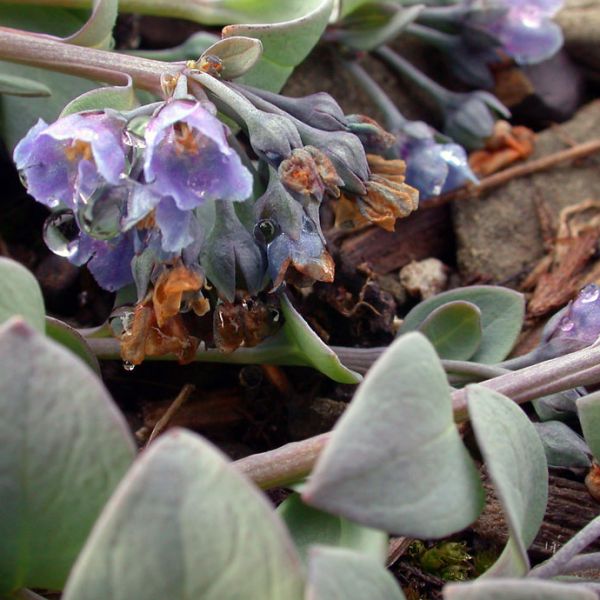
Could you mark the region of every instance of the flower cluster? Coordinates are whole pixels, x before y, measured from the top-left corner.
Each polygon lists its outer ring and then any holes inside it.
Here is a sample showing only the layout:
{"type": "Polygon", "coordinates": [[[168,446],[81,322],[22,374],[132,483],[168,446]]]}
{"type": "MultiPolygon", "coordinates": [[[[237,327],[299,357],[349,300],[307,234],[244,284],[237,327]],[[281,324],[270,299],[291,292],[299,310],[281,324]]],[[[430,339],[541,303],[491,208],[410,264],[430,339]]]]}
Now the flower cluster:
{"type": "Polygon", "coordinates": [[[418,192],[404,183],[404,163],[368,155],[336,102],[326,94],[292,100],[278,95],[260,96],[261,92],[218,82],[217,89],[227,97],[219,106],[226,112],[229,101],[246,137],[238,142],[217,116],[215,105],[202,93],[198,98],[185,94],[126,113],[109,110],[70,114],[49,125],[40,120],[17,146],[13,157],[32,197],[53,210],[44,227],[44,237],[50,249],[78,265],[86,264],[102,288],[115,291],[131,285],[137,289],[137,304],[119,318],[123,359],[137,365],[145,356],[172,353],[184,362],[192,359],[199,344],[197,318],[212,319],[212,334],[200,333],[203,339],[227,351],[256,344],[275,330],[276,315],[266,294],[287,283],[302,286],[318,281],[333,282],[334,263],[326,248],[318,211],[323,201],[351,203],[360,219],[391,229],[396,219],[417,208],[418,192]]]}

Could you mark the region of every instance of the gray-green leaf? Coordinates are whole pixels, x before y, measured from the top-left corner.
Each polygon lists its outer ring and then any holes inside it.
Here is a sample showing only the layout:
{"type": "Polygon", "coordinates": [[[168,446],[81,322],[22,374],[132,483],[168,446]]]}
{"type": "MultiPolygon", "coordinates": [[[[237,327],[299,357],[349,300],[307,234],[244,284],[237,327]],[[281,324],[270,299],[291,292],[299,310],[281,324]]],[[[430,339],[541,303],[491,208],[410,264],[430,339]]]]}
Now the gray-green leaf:
{"type": "Polygon", "coordinates": [[[222,78],[227,80],[236,78],[241,76],[253,68],[255,64],[259,61],[262,54],[262,44],[260,40],[255,38],[240,36],[233,36],[218,41],[207,48],[202,54],[201,58],[205,56],[217,56],[222,62],[222,69],[221,74],[222,78]]]}
{"type": "Polygon", "coordinates": [[[95,355],[90,348],[85,339],[78,331],[66,323],[57,319],[50,317],[46,317],[46,335],[56,342],[69,349],[73,354],[77,356],[95,372],[99,376],[101,375],[99,362],[95,355]]]}
{"type": "Polygon", "coordinates": [[[470,359],[475,362],[486,363],[494,363],[503,360],[511,350],[521,329],[524,313],[524,299],[522,294],[506,288],[491,286],[470,286],[463,288],[459,288],[439,294],[419,304],[408,313],[400,329],[400,333],[416,330],[432,311],[442,305],[452,301],[461,300],[475,304],[480,309],[483,332],[481,344],[478,350],[470,359]]]}
{"type": "Polygon", "coordinates": [[[576,402],[577,410],[582,429],[583,436],[595,460],[600,462],[600,393],[598,391],[580,398],[576,402]]]}
{"type": "Polygon", "coordinates": [[[184,600],[195,598],[206,600],[300,600],[303,596],[303,580],[301,564],[290,538],[265,497],[228,463],[223,454],[197,435],[181,430],[170,430],[141,455],[124,479],[98,520],[71,574],[62,600],[130,600],[137,597],[146,600],[184,600]]]}
{"type": "Polygon", "coordinates": [[[541,423],[534,423],[534,426],[543,444],[547,460],[549,466],[554,467],[589,467],[591,463],[589,456],[591,452],[584,440],[565,423],[558,421],[549,421],[541,423]]]}
{"type": "Polygon", "coordinates": [[[372,558],[351,550],[321,546],[312,547],[309,555],[308,576],[306,600],[406,600],[395,578],[378,562],[372,558]]]}
{"type": "Polygon", "coordinates": [[[482,338],[481,312],[475,304],[463,301],[454,301],[442,305],[432,311],[419,326],[418,330],[426,336],[433,345],[441,359],[468,360],[473,356],[480,346],[482,338]]]}
{"type": "Polygon", "coordinates": [[[98,378],[70,352],[39,334],[22,320],[12,319],[0,328],[0,435],[2,442],[0,461],[0,595],[24,587],[61,589],[72,566],[103,506],[134,458],[135,447],[126,423],[98,378]]]}
{"type": "Polygon", "coordinates": [[[11,259],[0,257],[0,325],[14,315],[20,315],[33,327],[42,333],[45,329],[45,309],[42,294],[38,283],[32,273],[19,263],[11,259]]]}
{"type": "Polygon", "coordinates": [[[318,462],[303,494],[304,501],[317,508],[340,515],[367,526],[398,534],[422,538],[444,537],[465,527],[476,519],[483,507],[483,490],[474,464],[463,444],[454,422],[450,394],[444,371],[432,345],[420,333],[410,333],[396,340],[376,362],[359,388],[352,402],[333,430],[332,438],[318,462]]]}
{"type": "Polygon", "coordinates": [[[0,94],[4,94],[9,95],[25,97],[46,97],[51,95],[51,91],[45,84],[23,77],[7,73],[0,73],[0,94]]]}
{"type": "Polygon", "coordinates": [[[307,560],[309,547],[317,544],[350,549],[371,557],[383,565],[387,556],[388,536],[382,531],[361,526],[344,518],[326,513],[306,505],[301,499],[300,494],[294,493],[289,497],[278,507],[277,511],[285,523],[303,560],[307,560]]]}
{"type": "Polygon", "coordinates": [[[444,589],[444,600],[450,600],[580,600],[593,600],[597,598],[596,594],[591,590],[577,584],[529,579],[503,579],[499,580],[480,580],[473,582],[448,584],[444,589]]]}
{"type": "Polygon", "coordinates": [[[507,577],[524,575],[530,569],[526,550],[533,541],[543,520],[548,495],[548,474],[544,449],[532,423],[518,405],[502,394],[480,385],[471,385],[466,388],[469,414],[477,442],[496,492],[504,511],[510,534],[509,540],[501,556],[484,575],[507,577]]]}

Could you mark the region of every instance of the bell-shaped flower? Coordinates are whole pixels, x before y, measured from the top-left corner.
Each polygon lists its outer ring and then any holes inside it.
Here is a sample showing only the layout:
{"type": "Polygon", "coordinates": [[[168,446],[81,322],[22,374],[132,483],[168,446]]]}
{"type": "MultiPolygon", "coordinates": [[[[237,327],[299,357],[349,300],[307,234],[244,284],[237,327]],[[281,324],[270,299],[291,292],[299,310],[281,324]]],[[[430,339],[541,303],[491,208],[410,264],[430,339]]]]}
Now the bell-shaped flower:
{"type": "Polygon", "coordinates": [[[197,101],[187,100],[173,100],[166,103],[149,122],[145,132],[146,147],[144,159],[144,173],[147,182],[153,184],[158,194],[171,197],[180,210],[191,210],[205,201],[224,199],[235,201],[245,200],[251,194],[253,182],[252,175],[242,163],[240,157],[227,143],[227,128],[197,101]]]}
{"type": "Polygon", "coordinates": [[[484,91],[472,91],[474,92],[462,93],[450,92],[446,95],[443,108],[444,112],[444,125],[443,132],[468,150],[480,148],[485,144],[486,139],[492,135],[496,120],[500,117],[506,118],[510,117],[510,111],[493,95],[484,91]]]}
{"type": "Polygon", "coordinates": [[[597,342],[600,337],[600,287],[595,284],[587,284],[579,293],[577,297],[550,319],[544,329],[539,347],[539,357],[554,357],[581,349],[597,342]]]}
{"type": "Polygon", "coordinates": [[[563,42],[563,36],[560,27],[552,21],[552,17],[559,11],[563,4],[563,0],[501,0],[497,3],[505,10],[486,24],[486,29],[500,41],[505,52],[519,63],[524,64],[530,64],[539,62],[548,58],[559,50],[563,42]]]}
{"type": "Polygon", "coordinates": [[[52,208],[61,204],[73,209],[78,202],[77,192],[94,188],[105,182],[116,184],[126,168],[125,146],[123,140],[125,121],[115,113],[93,111],[73,114],[59,119],[49,126],[41,119],[17,145],[14,151],[14,158],[17,168],[24,179],[29,193],[39,202],[52,208]]]}
{"type": "Polygon", "coordinates": [[[397,134],[397,142],[393,153],[406,162],[406,183],[419,191],[421,200],[451,191],[463,185],[469,181],[476,183],[477,179],[469,167],[467,154],[461,146],[455,143],[437,142],[435,138],[435,132],[426,123],[417,121],[405,121],[397,134]]]}

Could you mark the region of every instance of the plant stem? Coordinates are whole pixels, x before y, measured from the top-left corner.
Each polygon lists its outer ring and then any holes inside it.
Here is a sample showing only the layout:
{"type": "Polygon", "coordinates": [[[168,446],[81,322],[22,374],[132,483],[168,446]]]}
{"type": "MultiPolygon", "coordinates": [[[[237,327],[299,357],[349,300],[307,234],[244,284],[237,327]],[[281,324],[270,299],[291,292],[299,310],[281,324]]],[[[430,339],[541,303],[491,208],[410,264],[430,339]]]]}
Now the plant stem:
{"type": "Polygon", "coordinates": [[[371,100],[384,116],[384,123],[386,128],[391,131],[397,131],[405,124],[407,120],[398,109],[394,103],[381,87],[372,78],[357,62],[342,60],[341,63],[344,68],[355,80],[360,86],[369,96],[371,100]]]}
{"type": "Polygon", "coordinates": [[[118,53],[68,44],[50,37],[0,26],[0,59],[47,69],[116,85],[123,84],[123,73],[132,77],[134,86],[161,95],[160,81],[163,74],[176,75],[182,70],[182,66],[118,53]]]}
{"type": "MultiPolygon", "coordinates": [[[[481,383],[484,386],[502,393],[520,404],[535,398],[589,383],[600,381],[600,347],[592,347],[514,372],[507,373],[481,383]]],[[[285,485],[308,476],[331,435],[330,432],[300,442],[296,442],[271,451],[251,456],[233,463],[258,485],[264,489],[285,485]]],[[[452,399],[455,421],[460,422],[468,420],[465,390],[458,390],[452,393],[452,399]]],[[[596,527],[600,530],[600,516],[596,527]]]]}
{"type": "Polygon", "coordinates": [[[451,101],[453,93],[448,90],[434,81],[401,56],[386,46],[382,46],[375,51],[375,54],[382,58],[386,63],[402,76],[409,80],[430,96],[439,106],[443,110],[447,103],[451,101]]]}
{"type": "Polygon", "coordinates": [[[424,42],[444,51],[450,51],[457,47],[460,38],[458,36],[440,31],[436,29],[415,23],[411,23],[406,27],[405,32],[424,42]]]}

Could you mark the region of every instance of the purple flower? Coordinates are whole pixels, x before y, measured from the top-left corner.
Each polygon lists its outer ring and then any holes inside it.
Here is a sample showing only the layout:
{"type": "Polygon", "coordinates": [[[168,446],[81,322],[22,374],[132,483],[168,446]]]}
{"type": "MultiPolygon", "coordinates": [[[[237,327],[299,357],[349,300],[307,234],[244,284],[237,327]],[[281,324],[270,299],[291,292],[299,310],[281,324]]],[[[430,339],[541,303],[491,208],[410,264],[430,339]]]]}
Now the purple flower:
{"type": "Polygon", "coordinates": [[[253,182],[251,174],[241,162],[239,155],[229,146],[226,136],[227,128],[198,102],[189,100],[175,100],[166,103],[150,121],[145,132],[146,147],[144,166],[146,181],[153,184],[156,191],[162,195],[171,197],[180,210],[190,210],[200,205],[203,201],[225,199],[236,201],[244,200],[251,194],[253,182]]]}
{"type": "Polygon", "coordinates": [[[466,152],[460,145],[452,143],[436,143],[434,136],[434,132],[426,123],[418,121],[414,122],[407,121],[402,126],[397,135],[397,143],[394,149],[396,156],[403,159],[407,165],[405,177],[406,183],[419,190],[420,198],[424,199],[451,191],[463,185],[468,181],[477,182],[476,178],[469,166],[466,152]]]}
{"type": "Polygon", "coordinates": [[[483,24],[483,28],[496,37],[501,43],[505,52],[515,59],[518,63],[525,64],[537,63],[548,58],[561,48],[563,37],[560,27],[551,20],[563,5],[563,0],[496,0],[490,8],[490,19],[483,24]]]}
{"type": "Polygon", "coordinates": [[[29,193],[39,202],[50,207],[56,207],[61,203],[73,209],[77,203],[77,193],[88,194],[102,182],[117,183],[125,170],[125,149],[122,138],[126,121],[112,113],[96,112],[76,113],[59,119],[49,126],[41,119],[15,147],[14,158],[17,167],[26,181],[29,193]]]}
{"type": "Polygon", "coordinates": [[[572,301],[552,317],[545,326],[539,348],[541,356],[557,356],[578,350],[588,346],[597,341],[600,336],[600,287],[594,284],[587,284],[579,293],[576,299],[572,301]]]}

